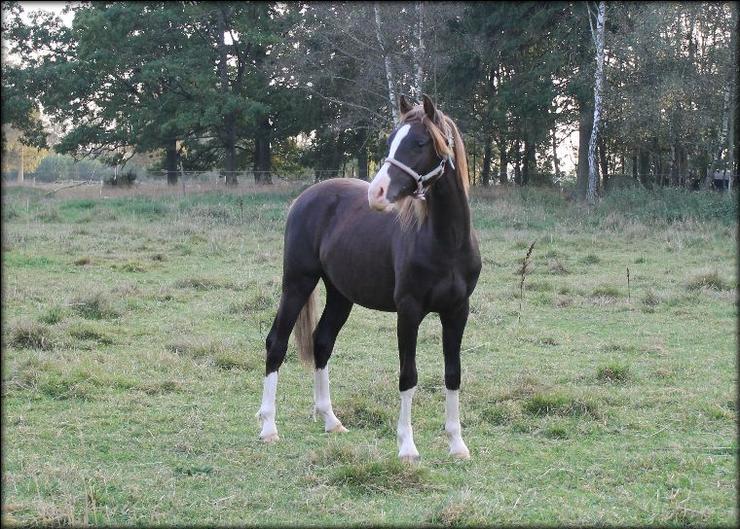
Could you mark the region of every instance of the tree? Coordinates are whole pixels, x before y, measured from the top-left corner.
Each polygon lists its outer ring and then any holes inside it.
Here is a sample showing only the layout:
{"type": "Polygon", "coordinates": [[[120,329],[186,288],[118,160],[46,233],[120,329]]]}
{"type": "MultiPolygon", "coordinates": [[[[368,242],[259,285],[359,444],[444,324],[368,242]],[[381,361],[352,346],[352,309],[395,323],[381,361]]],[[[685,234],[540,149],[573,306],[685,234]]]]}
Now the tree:
{"type": "Polygon", "coordinates": [[[275,91],[271,86],[269,50],[280,40],[279,31],[285,27],[286,13],[269,4],[190,3],[180,2],[151,4],[137,3],[97,2],[76,7],[72,28],[65,27],[57,18],[41,12],[31,13],[31,24],[24,24],[17,16],[10,25],[12,51],[25,59],[10,72],[22,79],[31,99],[40,103],[51,118],[67,126],[55,150],[80,157],[91,156],[104,158],[110,163],[123,163],[136,153],[163,149],[169,183],[176,183],[179,155],[187,151],[203,157],[203,152],[217,154],[209,160],[223,162],[227,183],[236,183],[237,150],[241,138],[251,138],[254,149],[255,168],[269,181],[271,132],[274,121],[270,118],[279,109],[270,107],[275,91]]]}
{"type": "Polygon", "coordinates": [[[456,42],[461,51],[449,57],[442,86],[445,91],[456,96],[451,102],[467,131],[484,141],[483,182],[488,182],[495,145],[499,161],[499,181],[507,182],[507,166],[513,165],[514,181],[521,185],[535,182],[539,177],[537,153],[550,150],[550,132],[567,114],[550,110],[562,104],[565,83],[568,47],[565,29],[568,19],[568,6],[564,4],[539,4],[524,2],[517,4],[473,3],[466,5],[461,16],[452,18],[445,36],[448,42],[456,42]]]}
{"type": "Polygon", "coordinates": [[[601,113],[603,82],[604,78],[603,72],[604,62],[604,34],[605,14],[606,6],[604,0],[600,0],[598,7],[598,13],[596,17],[596,27],[593,33],[594,41],[596,52],[596,69],[594,77],[594,115],[592,129],[589,144],[588,156],[589,162],[589,174],[587,199],[590,204],[595,204],[596,198],[598,179],[598,168],[596,162],[596,151],[601,119],[601,113]]]}
{"type": "Polygon", "coordinates": [[[3,150],[2,163],[2,172],[6,174],[16,171],[16,179],[19,183],[24,181],[24,176],[26,172],[33,172],[38,166],[41,161],[48,153],[47,149],[42,149],[24,144],[22,132],[7,125],[3,125],[3,136],[5,143],[3,150]]]}

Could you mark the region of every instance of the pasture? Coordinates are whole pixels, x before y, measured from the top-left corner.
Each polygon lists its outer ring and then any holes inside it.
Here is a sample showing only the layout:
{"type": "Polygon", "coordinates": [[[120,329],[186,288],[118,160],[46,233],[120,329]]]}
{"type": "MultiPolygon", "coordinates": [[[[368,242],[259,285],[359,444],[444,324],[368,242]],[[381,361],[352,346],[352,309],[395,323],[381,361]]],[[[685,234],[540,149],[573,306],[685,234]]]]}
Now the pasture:
{"type": "Polygon", "coordinates": [[[50,195],[44,190],[10,186],[3,193],[3,290],[4,522],[50,524],[267,524],[336,525],[601,524],[732,525],[736,524],[736,213],[734,197],[678,190],[614,192],[591,214],[552,191],[534,189],[471,191],[473,221],[479,234],[483,265],[462,347],[461,413],[464,436],[473,457],[466,462],[448,458],[445,432],[440,323],[432,314],[421,325],[417,358],[420,379],[413,406],[413,427],[422,462],[410,466],[397,462],[398,372],[394,315],[355,307],[339,338],[330,365],[333,407],[349,433],[328,435],[311,417],[313,375],[299,364],[293,343],[280,374],[277,398],[278,444],[261,444],[257,418],[264,371],[264,341],[278,304],[282,261],[282,233],[287,206],[301,189],[240,187],[238,191],[102,198],[79,189],[50,195]],[[531,241],[536,241],[520,300],[518,271],[531,241]]]}

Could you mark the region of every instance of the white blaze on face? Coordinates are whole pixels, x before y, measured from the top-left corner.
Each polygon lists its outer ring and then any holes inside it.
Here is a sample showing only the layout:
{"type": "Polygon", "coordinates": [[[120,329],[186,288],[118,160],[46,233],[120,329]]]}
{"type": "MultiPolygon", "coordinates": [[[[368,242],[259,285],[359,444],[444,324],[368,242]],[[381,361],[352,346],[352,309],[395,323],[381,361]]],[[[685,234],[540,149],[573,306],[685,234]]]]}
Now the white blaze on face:
{"type": "Polygon", "coordinates": [[[401,401],[401,408],[397,428],[397,439],[399,447],[399,458],[406,461],[412,461],[419,459],[419,454],[413,439],[413,432],[411,424],[411,409],[413,396],[417,387],[413,387],[400,393],[401,401]]]}
{"type": "MultiPolygon", "coordinates": [[[[370,184],[368,191],[368,199],[370,207],[379,210],[385,210],[391,205],[386,196],[390,182],[390,178],[388,174],[388,164],[383,164],[370,184]]],[[[404,124],[396,133],[390,147],[388,155],[389,158],[395,158],[396,151],[411,128],[411,124],[404,124]]]]}
{"type": "Polygon", "coordinates": [[[278,434],[275,421],[276,412],[275,407],[276,390],[278,375],[277,370],[266,376],[264,380],[262,403],[257,415],[262,424],[262,429],[259,437],[264,441],[269,443],[278,439],[278,434]]]}

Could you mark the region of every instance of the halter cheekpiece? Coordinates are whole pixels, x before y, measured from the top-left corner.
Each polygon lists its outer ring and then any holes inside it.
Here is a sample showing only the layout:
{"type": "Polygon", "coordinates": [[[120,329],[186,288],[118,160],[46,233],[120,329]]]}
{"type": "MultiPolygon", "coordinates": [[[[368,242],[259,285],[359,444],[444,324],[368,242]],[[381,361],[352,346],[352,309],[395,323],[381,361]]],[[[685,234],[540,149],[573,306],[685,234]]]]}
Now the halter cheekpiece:
{"type": "MultiPolygon", "coordinates": [[[[441,161],[437,167],[428,173],[421,175],[405,164],[391,157],[386,158],[383,164],[388,163],[397,167],[412,177],[417,182],[417,189],[413,192],[413,197],[421,200],[425,200],[425,195],[427,190],[434,180],[444,173],[447,163],[449,163],[452,169],[455,169],[454,161],[451,155],[441,156],[441,161]]],[[[454,152],[452,137],[449,130],[447,132],[447,142],[450,152],[454,152]]]]}

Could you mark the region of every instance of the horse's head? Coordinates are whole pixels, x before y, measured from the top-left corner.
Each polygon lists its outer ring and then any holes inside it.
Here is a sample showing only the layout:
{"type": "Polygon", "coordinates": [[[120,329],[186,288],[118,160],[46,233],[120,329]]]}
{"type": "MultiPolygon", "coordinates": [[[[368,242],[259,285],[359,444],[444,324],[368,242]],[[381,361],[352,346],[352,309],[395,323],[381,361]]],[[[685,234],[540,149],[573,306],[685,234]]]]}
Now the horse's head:
{"type": "Polygon", "coordinates": [[[368,199],[371,207],[382,211],[392,208],[393,204],[404,197],[422,198],[426,189],[444,173],[447,164],[451,164],[452,141],[449,130],[445,131],[445,137],[441,137],[439,124],[444,117],[436,110],[430,98],[424,94],[423,105],[412,106],[403,95],[399,99],[399,106],[401,113],[401,123],[391,134],[388,139],[389,150],[387,157],[372,181],[368,190],[368,199]]]}

